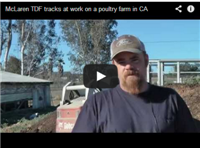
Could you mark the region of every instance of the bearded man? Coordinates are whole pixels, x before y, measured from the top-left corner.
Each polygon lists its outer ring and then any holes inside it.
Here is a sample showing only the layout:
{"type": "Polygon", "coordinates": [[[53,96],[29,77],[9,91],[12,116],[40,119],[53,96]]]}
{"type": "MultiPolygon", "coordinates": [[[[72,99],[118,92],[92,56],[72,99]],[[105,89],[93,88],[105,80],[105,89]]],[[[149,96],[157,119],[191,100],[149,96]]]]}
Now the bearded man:
{"type": "Polygon", "coordinates": [[[130,35],[122,35],[112,42],[111,47],[111,55],[112,63],[116,66],[118,71],[119,85],[109,90],[100,92],[88,98],[83,107],[79,115],[72,132],[92,132],[96,133],[109,132],[120,132],[118,133],[127,132],[131,133],[146,132],[156,133],[167,132],[196,132],[196,127],[191,114],[186,104],[179,94],[174,89],[153,85],[146,81],[147,65],[148,67],[149,58],[144,45],[137,37],[130,35]]]}

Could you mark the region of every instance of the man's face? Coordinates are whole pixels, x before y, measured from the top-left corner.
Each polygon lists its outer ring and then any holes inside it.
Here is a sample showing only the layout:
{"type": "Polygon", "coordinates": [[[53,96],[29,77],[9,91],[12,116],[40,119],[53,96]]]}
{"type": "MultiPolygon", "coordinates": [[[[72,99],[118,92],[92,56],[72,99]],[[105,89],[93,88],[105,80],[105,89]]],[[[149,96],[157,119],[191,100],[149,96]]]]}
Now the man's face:
{"type": "Polygon", "coordinates": [[[139,94],[141,90],[142,85],[146,82],[146,68],[148,64],[148,55],[144,54],[143,53],[139,54],[128,52],[122,52],[115,56],[113,60],[113,64],[116,65],[116,66],[118,70],[118,75],[120,83],[120,84],[122,87],[123,88],[131,94],[139,94]]]}

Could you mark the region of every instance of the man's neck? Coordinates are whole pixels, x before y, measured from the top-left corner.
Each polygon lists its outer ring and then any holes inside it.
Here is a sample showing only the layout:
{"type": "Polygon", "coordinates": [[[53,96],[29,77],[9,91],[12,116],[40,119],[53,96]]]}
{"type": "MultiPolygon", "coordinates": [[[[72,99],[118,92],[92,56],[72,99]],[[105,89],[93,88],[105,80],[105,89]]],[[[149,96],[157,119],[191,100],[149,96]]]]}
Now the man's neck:
{"type": "Polygon", "coordinates": [[[149,84],[145,81],[142,86],[140,94],[141,93],[147,91],[149,88],[149,84]]]}
{"type": "MultiPolygon", "coordinates": [[[[149,85],[145,80],[145,83],[144,81],[140,90],[140,93],[142,93],[148,90],[149,89],[149,85]]],[[[127,88],[125,88],[120,84],[121,89],[125,91],[126,92],[127,92],[129,91],[125,89],[127,88]]]]}

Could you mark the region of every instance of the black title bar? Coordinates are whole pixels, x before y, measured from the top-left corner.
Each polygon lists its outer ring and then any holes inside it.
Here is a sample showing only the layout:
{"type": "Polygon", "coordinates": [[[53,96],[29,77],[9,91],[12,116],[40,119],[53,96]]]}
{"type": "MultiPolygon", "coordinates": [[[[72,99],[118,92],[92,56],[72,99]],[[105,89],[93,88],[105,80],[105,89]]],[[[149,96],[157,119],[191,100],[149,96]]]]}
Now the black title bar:
{"type": "Polygon", "coordinates": [[[200,2],[1,2],[1,19],[200,19],[200,2]]]}

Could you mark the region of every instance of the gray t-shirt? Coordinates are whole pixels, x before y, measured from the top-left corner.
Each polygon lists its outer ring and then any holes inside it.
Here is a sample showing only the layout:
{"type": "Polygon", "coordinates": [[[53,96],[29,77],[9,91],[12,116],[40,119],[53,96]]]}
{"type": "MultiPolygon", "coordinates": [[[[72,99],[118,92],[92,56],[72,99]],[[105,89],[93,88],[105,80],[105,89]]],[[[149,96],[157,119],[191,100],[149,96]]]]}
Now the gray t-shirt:
{"type": "Polygon", "coordinates": [[[195,124],[190,112],[186,105],[184,101],[176,91],[170,88],[161,87],[149,84],[149,89],[145,92],[141,93],[138,95],[132,95],[126,92],[121,89],[120,85],[112,89],[95,94],[88,98],[83,107],[79,115],[75,125],[72,132],[99,132],[97,133],[106,132],[150,132],[154,133],[161,132],[196,132],[195,124]]]}

